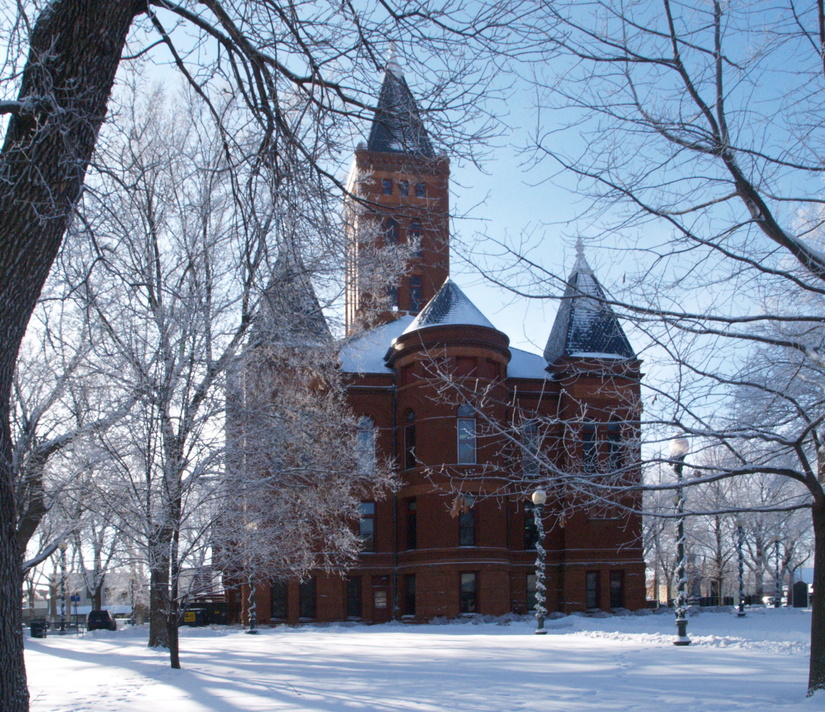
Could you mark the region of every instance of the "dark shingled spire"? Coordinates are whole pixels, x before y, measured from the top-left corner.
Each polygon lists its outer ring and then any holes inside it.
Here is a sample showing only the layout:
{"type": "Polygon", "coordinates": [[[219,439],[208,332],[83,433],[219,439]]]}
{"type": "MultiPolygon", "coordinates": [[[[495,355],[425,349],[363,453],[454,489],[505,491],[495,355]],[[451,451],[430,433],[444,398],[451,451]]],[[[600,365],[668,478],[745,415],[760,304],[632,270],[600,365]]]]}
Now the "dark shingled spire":
{"type": "Polygon", "coordinates": [[[434,151],[420,116],[417,105],[403,75],[403,71],[392,57],[388,63],[367,145],[367,150],[379,152],[409,154],[427,157],[434,157],[434,151]]]}
{"type": "Polygon", "coordinates": [[[301,260],[290,247],[283,247],[274,267],[270,283],[264,292],[252,342],[298,346],[328,344],[332,339],[328,326],[310,280],[309,275],[301,260]]]}
{"type": "Polygon", "coordinates": [[[577,259],[568,281],[562,301],[544,351],[545,360],[551,365],[565,357],[583,357],[617,359],[636,359],[635,354],[618,320],[609,304],[605,300],[605,294],[584,256],[581,241],[579,241],[577,259]]]}
{"type": "Polygon", "coordinates": [[[408,333],[421,329],[433,326],[450,325],[472,325],[495,329],[493,325],[467,297],[454,281],[448,278],[438,292],[403,333],[408,333]]]}

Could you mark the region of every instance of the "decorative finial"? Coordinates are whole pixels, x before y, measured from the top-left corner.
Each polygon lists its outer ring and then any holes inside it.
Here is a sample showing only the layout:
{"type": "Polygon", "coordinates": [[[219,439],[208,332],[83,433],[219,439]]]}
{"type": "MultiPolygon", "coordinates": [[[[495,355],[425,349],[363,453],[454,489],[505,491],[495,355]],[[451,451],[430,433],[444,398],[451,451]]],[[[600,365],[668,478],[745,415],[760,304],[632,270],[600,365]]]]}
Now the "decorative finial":
{"type": "Polygon", "coordinates": [[[583,241],[580,235],[577,237],[576,248],[577,261],[584,258],[584,248],[583,241]]]}
{"type": "Polygon", "coordinates": [[[403,78],[403,70],[399,61],[395,43],[394,42],[390,42],[386,69],[398,78],[403,78]]]}

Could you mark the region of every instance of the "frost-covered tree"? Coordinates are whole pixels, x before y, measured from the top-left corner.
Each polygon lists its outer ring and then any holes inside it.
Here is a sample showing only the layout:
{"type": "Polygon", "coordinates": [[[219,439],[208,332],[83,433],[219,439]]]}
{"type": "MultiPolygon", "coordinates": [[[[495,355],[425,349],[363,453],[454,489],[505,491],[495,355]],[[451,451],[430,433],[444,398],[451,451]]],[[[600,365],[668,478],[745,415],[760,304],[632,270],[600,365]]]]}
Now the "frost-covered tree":
{"type": "MultiPolygon", "coordinates": [[[[739,477],[783,478],[799,486],[776,501],[748,504],[746,509],[775,512],[803,507],[809,509],[815,541],[815,590],[825,589],[825,469],[822,390],[825,258],[820,246],[822,190],[822,106],[825,95],[823,4],[786,0],[758,3],[732,2],[632,3],[598,0],[587,4],[560,2],[544,7],[558,28],[537,76],[539,114],[533,139],[537,168],[581,196],[578,234],[598,240],[621,274],[604,298],[634,329],[630,335],[647,364],[643,453],[651,460],[669,461],[662,443],[676,432],[686,432],[692,445],[684,466],[702,471],[690,486],[739,477]],[[724,449],[729,454],[721,466],[706,465],[699,450],[724,449]]],[[[498,275],[499,281],[538,296],[559,293],[563,275],[523,254],[515,271],[498,275]]],[[[813,601],[809,693],[825,688],[825,596],[813,601]]]]}

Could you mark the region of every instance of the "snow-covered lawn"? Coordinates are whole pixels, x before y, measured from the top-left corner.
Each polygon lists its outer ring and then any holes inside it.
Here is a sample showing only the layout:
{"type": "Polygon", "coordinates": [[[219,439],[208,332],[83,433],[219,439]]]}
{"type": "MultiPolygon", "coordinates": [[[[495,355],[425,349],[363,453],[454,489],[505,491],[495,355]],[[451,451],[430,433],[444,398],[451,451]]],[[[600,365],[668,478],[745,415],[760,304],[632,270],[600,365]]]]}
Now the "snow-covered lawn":
{"type": "Polygon", "coordinates": [[[536,637],[528,621],[409,626],[398,624],[371,626],[337,625],[266,629],[255,637],[235,628],[182,629],[182,671],[170,670],[166,653],[147,649],[145,627],[25,640],[33,712],[239,712],[290,710],[358,711],[453,711],[516,712],[520,710],[550,710],[562,712],[652,710],[718,712],[792,710],[802,712],[825,709],[825,693],[805,699],[810,612],[799,610],[757,609],[741,619],[726,612],[704,612],[689,618],[690,647],[672,646],[674,627],[672,614],[590,618],[577,615],[548,621],[549,635],[536,637]]]}

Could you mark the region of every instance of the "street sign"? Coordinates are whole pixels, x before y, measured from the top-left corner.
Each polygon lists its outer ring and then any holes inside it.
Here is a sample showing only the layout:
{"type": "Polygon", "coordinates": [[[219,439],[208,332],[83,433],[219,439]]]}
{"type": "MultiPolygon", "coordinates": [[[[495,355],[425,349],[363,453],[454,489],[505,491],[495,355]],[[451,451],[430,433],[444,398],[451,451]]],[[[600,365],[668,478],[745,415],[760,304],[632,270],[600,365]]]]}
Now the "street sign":
{"type": "Polygon", "coordinates": [[[70,598],[71,602],[75,603],[79,603],[80,601],[80,595],[71,595],[70,598]]]}

